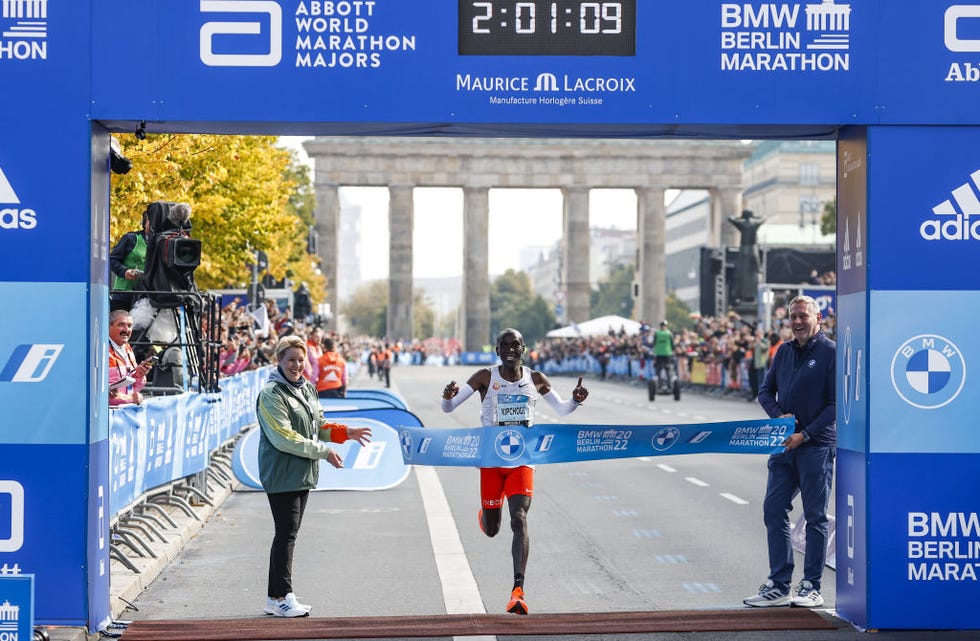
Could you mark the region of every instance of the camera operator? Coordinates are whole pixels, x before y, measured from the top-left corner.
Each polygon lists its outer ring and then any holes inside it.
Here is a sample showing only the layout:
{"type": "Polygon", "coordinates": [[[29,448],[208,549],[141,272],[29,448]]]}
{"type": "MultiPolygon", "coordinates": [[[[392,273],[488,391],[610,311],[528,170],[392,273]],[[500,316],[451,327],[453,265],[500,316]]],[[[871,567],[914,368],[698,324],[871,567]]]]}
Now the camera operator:
{"type": "Polygon", "coordinates": [[[112,276],[110,296],[110,312],[119,309],[130,310],[134,301],[132,292],[136,287],[144,273],[147,250],[147,236],[149,232],[149,217],[145,210],[142,216],[142,230],[129,232],[123,235],[111,250],[109,257],[109,265],[112,276]]]}

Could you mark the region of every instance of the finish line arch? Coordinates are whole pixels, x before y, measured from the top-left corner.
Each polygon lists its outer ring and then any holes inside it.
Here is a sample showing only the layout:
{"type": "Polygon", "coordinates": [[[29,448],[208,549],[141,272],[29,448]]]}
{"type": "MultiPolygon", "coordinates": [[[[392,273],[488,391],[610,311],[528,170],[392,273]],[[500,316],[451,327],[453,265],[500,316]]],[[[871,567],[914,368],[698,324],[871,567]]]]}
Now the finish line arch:
{"type": "Polygon", "coordinates": [[[105,517],[100,517],[109,477],[105,378],[108,222],[108,138],[111,131],[194,133],[625,138],[821,138],[838,140],[838,425],[838,516],[847,529],[838,539],[838,612],[862,628],[980,628],[976,558],[925,553],[924,549],[974,549],[980,537],[975,472],[980,462],[980,432],[969,427],[980,398],[970,367],[980,355],[980,343],[962,311],[980,305],[980,278],[974,259],[980,234],[980,133],[977,5],[964,1],[908,0],[899,6],[882,0],[719,3],[584,2],[579,0],[410,3],[396,1],[202,0],[195,2],[6,0],[0,18],[0,74],[7,98],[0,105],[0,293],[30,315],[5,314],[0,335],[0,404],[7,409],[0,440],[0,564],[37,576],[37,621],[95,628],[109,616],[105,517]],[[937,365],[932,383],[918,384],[916,354],[937,365]]]}

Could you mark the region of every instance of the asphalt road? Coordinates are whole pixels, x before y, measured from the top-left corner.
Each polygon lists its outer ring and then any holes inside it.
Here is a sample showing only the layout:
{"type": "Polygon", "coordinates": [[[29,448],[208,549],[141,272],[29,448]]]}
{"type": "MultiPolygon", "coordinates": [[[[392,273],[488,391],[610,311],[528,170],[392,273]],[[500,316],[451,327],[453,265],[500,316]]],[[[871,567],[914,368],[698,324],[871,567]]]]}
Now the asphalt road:
{"type": "MultiPolygon", "coordinates": [[[[530,518],[531,550],[525,587],[531,612],[598,612],[741,608],[743,598],[754,593],[768,572],[760,504],[766,483],[764,455],[686,455],[544,465],[537,468],[530,518]]],[[[490,540],[477,529],[478,477],[475,469],[416,467],[400,486],[377,492],[313,492],[294,553],[294,588],[317,616],[428,615],[469,612],[503,613],[512,582],[509,530],[490,540]]],[[[164,572],[135,601],[131,619],[261,617],[272,528],[264,493],[237,491],[164,572]]],[[[666,396],[649,403],[644,388],[623,383],[585,380],[591,396],[577,412],[559,420],[546,405],[538,408],[538,422],[639,425],[706,422],[765,417],[756,403],[689,393],[677,402],[666,396]]],[[[449,380],[465,381],[472,368],[394,368],[393,387],[408,400],[411,409],[430,428],[478,425],[479,399],[472,398],[450,415],[439,409],[440,392],[449,380]]],[[[834,632],[657,634],[657,639],[859,639],[865,635],[843,624],[834,632]]],[[[912,639],[979,638],[973,633],[887,633],[876,634],[876,639],[912,639]]],[[[835,598],[835,572],[827,567],[824,577],[825,613],[831,617],[835,598]]],[[[552,380],[561,396],[568,398],[576,379],[558,378],[552,380]]],[[[377,386],[364,375],[353,386],[377,386]]],[[[803,565],[798,553],[796,581],[803,565]]]]}

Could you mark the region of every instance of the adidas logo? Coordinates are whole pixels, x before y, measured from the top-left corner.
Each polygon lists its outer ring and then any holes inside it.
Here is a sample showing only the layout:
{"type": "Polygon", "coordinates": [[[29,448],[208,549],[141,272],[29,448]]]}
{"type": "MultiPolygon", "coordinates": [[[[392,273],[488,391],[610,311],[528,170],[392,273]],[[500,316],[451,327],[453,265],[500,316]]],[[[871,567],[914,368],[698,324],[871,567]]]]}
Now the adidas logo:
{"type": "Polygon", "coordinates": [[[0,229],[33,229],[37,226],[36,213],[33,209],[24,209],[16,207],[5,207],[5,205],[20,205],[21,201],[1,168],[0,169],[0,229]]]}
{"type": "Polygon", "coordinates": [[[953,199],[948,199],[933,208],[933,213],[941,218],[924,221],[920,226],[920,236],[926,240],[980,240],[980,201],[973,186],[980,188],[980,169],[971,174],[972,184],[967,182],[952,191],[953,199]],[[953,205],[954,200],[959,210],[953,205]],[[971,221],[971,216],[976,218],[971,221]]]}
{"type": "Polygon", "coordinates": [[[20,200],[13,189],[9,181],[6,177],[1,167],[0,169],[0,204],[20,204],[20,200]]]}

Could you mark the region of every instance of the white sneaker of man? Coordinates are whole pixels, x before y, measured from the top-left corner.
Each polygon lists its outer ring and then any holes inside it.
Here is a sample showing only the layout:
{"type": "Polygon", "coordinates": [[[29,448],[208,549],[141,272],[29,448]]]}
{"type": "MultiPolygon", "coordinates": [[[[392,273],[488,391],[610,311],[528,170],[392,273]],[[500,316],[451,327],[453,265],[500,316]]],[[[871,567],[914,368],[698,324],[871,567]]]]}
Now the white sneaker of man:
{"type": "Polygon", "coordinates": [[[814,588],[811,582],[804,580],[797,586],[796,594],[792,597],[791,606],[812,608],[824,605],[824,600],[818,590],[814,588]]]}
{"type": "Polygon", "coordinates": [[[263,611],[267,614],[282,617],[295,617],[308,616],[313,607],[300,603],[294,593],[288,593],[284,599],[279,600],[268,597],[263,611]]]}
{"type": "Polygon", "coordinates": [[[789,606],[791,603],[791,598],[789,592],[783,592],[775,586],[772,580],[767,580],[765,584],[761,585],[757,594],[743,600],[743,604],[754,607],[772,607],[789,606]]]}

